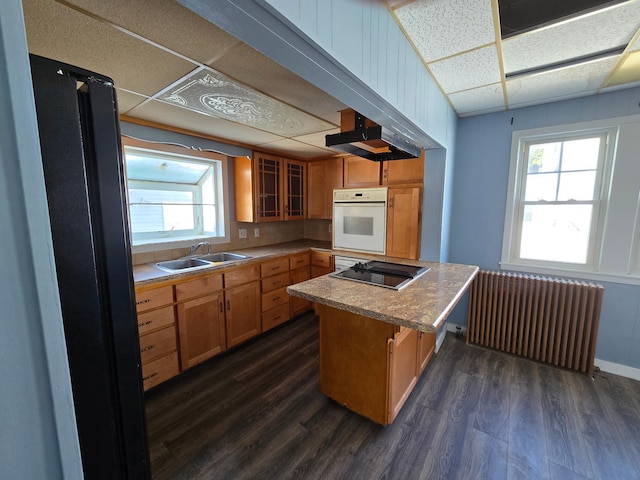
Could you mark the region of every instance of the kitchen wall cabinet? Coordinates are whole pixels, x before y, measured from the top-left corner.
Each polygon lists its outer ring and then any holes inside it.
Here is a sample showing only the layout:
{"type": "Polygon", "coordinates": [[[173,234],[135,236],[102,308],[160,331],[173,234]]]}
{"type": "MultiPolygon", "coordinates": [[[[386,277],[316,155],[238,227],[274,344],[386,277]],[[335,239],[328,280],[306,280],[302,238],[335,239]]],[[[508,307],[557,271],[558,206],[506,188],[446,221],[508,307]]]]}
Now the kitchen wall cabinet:
{"type": "Polygon", "coordinates": [[[387,256],[411,259],[418,259],[420,246],[421,202],[421,189],[417,187],[410,188],[389,188],[388,193],[387,217],[386,252],[387,256]]]}
{"type": "Polygon", "coordinates": [[[175,285],[179,336],[181,369],[186,370],[220,353],[226,349],[226,341],[223,284],[222,274],[213,274],[175,285]]]}
{"type": "Polygon", "coordinates": [[[381,171],[381,163],[354,156],[344,158],[344,188],[361,187],[371,187],[380,185],[381,171]]]}
{"type": "Polygon", "coordinates": [[[359,157],[352,156],[344,159],[344,188],[361,187],[371,187],[385,185],[422,186],[424,179],[424,153],[421,158],[414,159],[398,160],[379,162],[372,161],[359,157]]]}
{"type": "Polygon", "coordinates": [[[311,277],[315,278],[332,272],[334,267],[333,262],[333,255],[329,252],[325,252],[313,250],[311,253],[311,277]]]}
{"type": "Polygon", "coordinates": [[[329,158],[315,161],[310,161],[307,166],[308,172],[308,187],[307,218],[314,219],[332,219],[333,194],[333,190],[344,186],[343,177],[344,172],[343,165],[343,158],[329,158]]]}
{"type": "MultiPolygon", "coordinates": [[[[290,276],[290,284],[296,284],[310,279],[310,253],[308,252],[303,253],[290,256],[289,260],[290,276]]],[[[289,300],[290,308],[290,316],[293,317],[299,314],[303,313],[312,309],[311,301],[298,297],[291,296],[289,300]]]]}
{"type": "Polygon", "coordinates": [[[226,336],[227,348],[230,348],[258,335],[261,331],[260,269],[258,265],[246,266],[224,274],[225,290],[224,296],[226,309],[225,314],[226,336]]]}
{"type": "Polygon", "coordinates": [[[142,366],[143,388],[147,390],[178,374],[179,370],[174,309],[173,304],[174,298],[172,285],[157,288],[136,290],[136,304],[138,328],[140,339],[140,353],[142,366]]]}
{"type": "Polygon", "coordinates": [[[260,222],[290,220],[296,220],[305,218],[306,209],[306,162],[281,157],[260,152],[254,152],[253,158],[239,157],[234,158],[234,178],[236,213],[236,220],[240,222],[260,222]]]}

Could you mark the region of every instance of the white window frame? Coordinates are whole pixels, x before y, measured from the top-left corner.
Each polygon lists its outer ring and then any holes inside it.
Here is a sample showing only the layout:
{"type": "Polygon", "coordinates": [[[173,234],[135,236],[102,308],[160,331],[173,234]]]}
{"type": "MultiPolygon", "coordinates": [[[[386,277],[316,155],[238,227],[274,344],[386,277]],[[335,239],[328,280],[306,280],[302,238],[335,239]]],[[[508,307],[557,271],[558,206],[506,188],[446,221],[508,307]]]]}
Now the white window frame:
{"type": "Polygon", "coordinates": [[[633,284],[640,284],[640,187],[635,180],[640,173],[636,152],[640,142],[640,115],[630,116],[583,123],[540,128],[513,132],[512,141],[508,191],[506,201],[502,254],[500,269],[548,275],[559,275],[594,280],[633,284]],[[519,238],[522,217],[520,207],[528,161],[523,155],[525,142],[542,143],[548,141],[567,139],[605,132],[610,136],[605,153],[601,176],[599,205],[594,211],[589,254],[586,265],[569,263],[545,262],[518,258],[519,238]]]}
{"type": "MultiPolygon", "coordinates": [[[[213,245],[226,243],[230,243],[230,227],[228,182],[223,180],[228,178],[227,156],[215,152],[196,150],[171,144],[149,142],[122,136],[123,147],[131,147],[155,151],[161,154],[172,154],[218,166],[212,169],[213,181],[217,192],[216,207],[216,220],[219,233],[216,237],[213,232],[201,231],[185,231],[175,235],[137,234],[135,239],[131,239],[133,254],[171,249],[186,248],[197,242],[206,241],[213,245]]],[[[197,186],[193,186],[174,184],[168,184],[183,190],[198,190],[197,186]]],[[[196,220],[203,228],[202,208],[196,220]]],[[[202,186],[210,177],[204,175],[198,186],[202,186]]],[[[198,203],[202,203],[199,191],[194,200],[198,203]]],[[[139,181],[133,181],[134,184],[148,183],[139,181]]],[[[149,183],[159,185],[158,181],[149,183]]]]}

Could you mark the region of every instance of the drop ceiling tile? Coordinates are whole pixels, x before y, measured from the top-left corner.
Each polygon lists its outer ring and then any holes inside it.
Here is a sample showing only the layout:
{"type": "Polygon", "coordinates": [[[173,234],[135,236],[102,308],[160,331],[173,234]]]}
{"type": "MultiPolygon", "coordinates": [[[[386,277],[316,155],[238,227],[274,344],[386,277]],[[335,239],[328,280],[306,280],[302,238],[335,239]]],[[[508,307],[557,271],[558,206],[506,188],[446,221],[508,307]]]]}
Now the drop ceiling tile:
{"type": "Polygon", "coordinates": [[[411,38],[425,61],[429,62],[485,45],[496,41],[491,4],[489,0],[420,0],[398,8],[394,12],[404,29],[411,38]]]}
{"type": "Polygon", "coordinates": [[[333,153],[335,151],[326,146],[325,139],[326,135],[334,134],[339,133],[340,129],[338,128],[327,130],[299,136],[293,137],[290,139],[318,147],[326,149],[329,153],[333,153]]]}
{"type": "Polygon", "coordinates": [[[640,1],[636,0],[619,4],[612,7],[507,39],[502,42],[502,51],[506,73],[516,72],[567,60],[626,45],[632,38],[638,28],[640,16],[640,1]]]}
{"type": "Polygon", "coordinates": [[[613,57],[552,71],[514,79],[507,81],[508,102],[510,107],[549,102],[569,98],[589,95],[596,92],[615,64],[619,57],[613,57]]]}
{"type": "Polygon", "coordinates": [[[503,90],[501,82],[452,94],[448,97],[452,103],[454,108],[459,115],[468,115],[477,112],[482,112],[505,109],[503,90]]]}
{"type": "Polygon", "coordinates": [[[136,93],[125,91],[127,90],[117,89],[117,97],[118,111],[120,115],[126,115],[128,111],[144,102],[148,97],[136,94],[136,93]]]}
{"type": "Polygon", "coordinates": [[[231,47],[239,42],[236,38],[172,0],[151,0],[119,1],[116,9],[112,2],[101,0],[65,0],[69,3],[89,12],[94,15],[195,60],[204,63],[210,62],[231,47]]]}
{"type": "Polygon", "coordinates": [[[117,87],[145,95],[151,95],[191,71],[195,65],[133,37],[69,8],[50,0],[24,0],[23,4],[29,52],[54,59],[111,77],[117,87]]]}
{"type": "Polygon", "coordinates": [[[607,83],[608,86],[613,86],[640,81],[640,51],[635,51],[628,55],[614,73],[607,83]]]}
{"type": "Polygon", "coordinates": [[[156,96],[157,99],[191,110],[242,124],[285,137],[291,137],[331,128],[333,125],[327,122],[250,88],[211,68],[201,67],[156,96]]]}
{"type": "Polygon", "coordinates": [[[456,56],[435,62],[429,64],[429,67],[440,84],[445,93],[455,92],[490,84],[500,82],[500,74],[498,57],[495,45],[482,48],[456,56]]]}
{"type": "Polygon", "coordinates": [[[238,44],[228,51],[220,58],[214,62],[210,63],[211,67],[266,94],[305,111],[311,112],[316,116],[336,125],[340,124],[340,116],[339,111],[348,107],[320,89],[307,82],[297,75],[286,69],[254,49],[244,44],[238,44]]]}
{"type": "Polygon", "coordinates": [[[201,114],[156,100],[151,100],[131,110],[127,114],[132,117],[188,130],[209,135],[221,139],[244,145],[254,146],[258,144],[277,141],[282,138],[276,135],[222,119],[201,114]]]}
{"type": "Polygon", "coordinates": [[[259,148],[280,152],[302,158],[308,158],[325,157],[331,154],[333,152],[326,149],[317,147],[290,139],[284,139],[278,141],[261,144],[256,146],[259,148]]]}

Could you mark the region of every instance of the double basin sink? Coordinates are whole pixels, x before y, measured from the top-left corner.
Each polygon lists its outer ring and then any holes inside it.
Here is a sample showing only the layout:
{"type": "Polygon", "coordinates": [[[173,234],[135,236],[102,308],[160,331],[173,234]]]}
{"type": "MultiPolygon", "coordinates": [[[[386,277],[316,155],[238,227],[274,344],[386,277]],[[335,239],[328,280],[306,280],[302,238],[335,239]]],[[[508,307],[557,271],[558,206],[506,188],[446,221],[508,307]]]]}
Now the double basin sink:
{"type": "Polygon", "coordinates": [[[226,263],[249,258],[249,256],[226,252],[220,252],[218,253],[214,253],[188,257],[172,260],[160,262],[152,264],[157,268],[170,273],[181,272],[213,266],[218,266],[226,263]]]}

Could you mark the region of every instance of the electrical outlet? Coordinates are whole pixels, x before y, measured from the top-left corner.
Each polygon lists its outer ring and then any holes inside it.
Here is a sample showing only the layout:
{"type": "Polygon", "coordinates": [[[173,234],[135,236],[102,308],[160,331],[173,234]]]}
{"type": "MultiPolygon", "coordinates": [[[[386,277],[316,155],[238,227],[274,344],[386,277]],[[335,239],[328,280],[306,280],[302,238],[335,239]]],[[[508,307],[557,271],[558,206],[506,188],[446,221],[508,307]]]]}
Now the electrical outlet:
{"type": "Polygon", "coordinates": [[[239,238],[247,238],[247,229],[239,229],[239,238]]]}
{"type": "Polygon", "coordinates": [[[259,228],[254,228],[254,237],[256,237],[256,238],[260,236],[260,233],[259,228]]]}
{"type": "Polygon", "coordinates": [[[330,223],[328,227],[329,234],[330,233],[332,233],[332,224],[330,223]]]}

